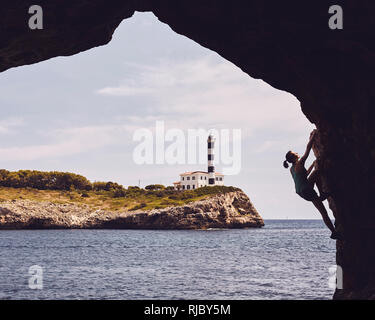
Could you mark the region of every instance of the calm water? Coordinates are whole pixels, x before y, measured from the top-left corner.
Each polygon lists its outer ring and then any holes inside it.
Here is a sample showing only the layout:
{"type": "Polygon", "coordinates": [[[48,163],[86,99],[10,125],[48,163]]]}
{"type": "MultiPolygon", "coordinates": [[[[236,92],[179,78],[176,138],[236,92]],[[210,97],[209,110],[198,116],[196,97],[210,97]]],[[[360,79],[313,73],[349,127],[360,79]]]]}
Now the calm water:
{"type": "Polygon", "coordinates": [[[86,230],[40,230],[0,231],[0,299],[330,299],[333,293],[327,283],[329,274],[327,269],[335,263],[335,242],[329,239],[329,231],[325,229],[321,221],[273,220],[265,220],[266,226],[262,229],[189,231],[86,230]],[[43,267],[43,290],[33,290],[29,288],[29,268],[32,264],[43,267]]]}

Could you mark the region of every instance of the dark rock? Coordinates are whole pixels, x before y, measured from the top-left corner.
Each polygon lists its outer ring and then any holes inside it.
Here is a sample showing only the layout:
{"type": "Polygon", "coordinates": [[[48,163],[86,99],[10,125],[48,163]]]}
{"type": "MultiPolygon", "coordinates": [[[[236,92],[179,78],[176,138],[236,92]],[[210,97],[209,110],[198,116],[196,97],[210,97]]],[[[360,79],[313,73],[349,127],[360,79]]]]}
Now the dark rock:
{"type": "Polygon", "coordinates": [[[373,199],[375,192],[375,96],[374,84],[375,58],[375,1],[339,1],[344,10],[344,30],[331,31],[328,27],[328,9],[333,1],[321,0],[302,2],[295,0],[286,1],[241,0],[237,1],[165,0],[78,0],[52,1],[40,0],[45,16],[45,30],[31,31],[27,27],[29,1],[13,0],[2,4],[2,18],[0,22],[0,72],[12,67],[38,62],[57,56],[74,54],[107,43],[115,29],[122,20],[131,16],[135,10],[154,12],[161,21],[167,23],[174,30],[217,52],[254,78],[260,78],[276,88],[290,92],[298,98],[303,112],[311,122],[315,123],[320,133],[320,141],[315,148],[328,190],[332,192],[330,204],[336,218],[337,229],[345,231],[345,241],[337,241],[337,262],[344,269],[344,290],[336,293],[335,298],[373,298],[375,293],[375,203],[373,199]]]}

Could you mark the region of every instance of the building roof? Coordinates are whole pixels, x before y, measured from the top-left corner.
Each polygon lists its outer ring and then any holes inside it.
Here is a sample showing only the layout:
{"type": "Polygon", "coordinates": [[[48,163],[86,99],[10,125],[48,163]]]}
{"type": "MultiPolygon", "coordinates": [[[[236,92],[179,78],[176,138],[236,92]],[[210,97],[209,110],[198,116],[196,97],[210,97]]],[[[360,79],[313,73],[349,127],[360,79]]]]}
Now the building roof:
{"type": "Polygon", "coordinates": [[[177,182],[173,182],[173,184],[181,184],[181,182],[179,181],[177,182]]]}
{"type": "Polygon", "coordinates": [[[180,176],[185,175],[198,174],[196,173],[200,174],[198,173],[203,174],[208,174],[207,172],[203,171],[194,171],[192,172],[187,172],[180,174],[180,176]]]}
{"type": "MultiPolygon", "coordinates": [[[[189,172],[181,173],[180,176],[190,175],[195,174],[208,174],[208,172],[202,171],[192,171],[194,172],[189,172]]],[[[216,172],[215,171],[215,175],[220,176],[224,176],[223,174],[216,172]]]]}

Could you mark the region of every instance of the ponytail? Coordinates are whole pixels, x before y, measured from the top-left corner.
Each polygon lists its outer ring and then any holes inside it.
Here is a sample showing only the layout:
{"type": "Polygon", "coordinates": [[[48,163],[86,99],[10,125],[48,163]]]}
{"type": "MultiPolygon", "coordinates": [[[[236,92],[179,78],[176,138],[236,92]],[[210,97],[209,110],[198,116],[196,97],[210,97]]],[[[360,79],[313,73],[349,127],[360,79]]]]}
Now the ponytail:
{"type": "Polygon", "coordinates": [[[293,160],[292,151],[288,151],[286,154],[285,159],[286,157],[286,159],[283,163],[284,168],[288,168],[289,166],[288,162],[289,163],[293,163],[293,160]]]}

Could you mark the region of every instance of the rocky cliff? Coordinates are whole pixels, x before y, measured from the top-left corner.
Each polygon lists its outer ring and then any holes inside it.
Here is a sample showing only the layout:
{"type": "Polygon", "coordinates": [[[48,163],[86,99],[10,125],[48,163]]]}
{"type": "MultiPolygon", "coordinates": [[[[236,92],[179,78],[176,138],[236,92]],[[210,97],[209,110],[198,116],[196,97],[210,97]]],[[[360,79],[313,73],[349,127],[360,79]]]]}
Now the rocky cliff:
{"type": "Polygon", "coordinates": [[[337,292],[335,298],[370,298],[375,296],[375,205],[373,198],[375,191],[375,98],[374,82],[375,64],[375,2],[371,0],[338,0],[333,2],[328,0],[301,1],[297,0],[282,1],[246,0],[231,1],[202,0],[92,0],[38,1],[45,11],[45,30],[33,31],[27,28],[29,0],[14,0],[1,3],[2,17],[0,21],[0,71],[13,67],[37,62],[57,56],[74,54],[109,42],[114,31],[123,19],[131,17],[134,11],[151,11],[174,30],[215,51],[253,77],[262,79],[274,87],[291,93],[299,99],[302,111],[310,121],[316,125],[320,134],[320,141],[315,148],[326,186],[332,194],[330,201],[339,228],[345,231],[345,241],[337,241],[337,262],[344,270],[344,289],[337,292]],[[344,12],[344,30],[332,30],[328,28],[328,9],[333,4],[341,5],[344,12]]]}
{"type": "Polygon", "coordinates": [[[56,204],[49,202],[37,202],[25,200],[16,200],[0,203],[0,229],[62,229],[67,228],[90,229],[96,228],[101,229],[105,228],[122,229],[193,229],[261,227],[265,224],[246,194],[241,191],[237,191],[218,195],[182,206],[148,211],[126,212],[111,212],[92,209],[88,206],[72,204],[56,204]]]}

